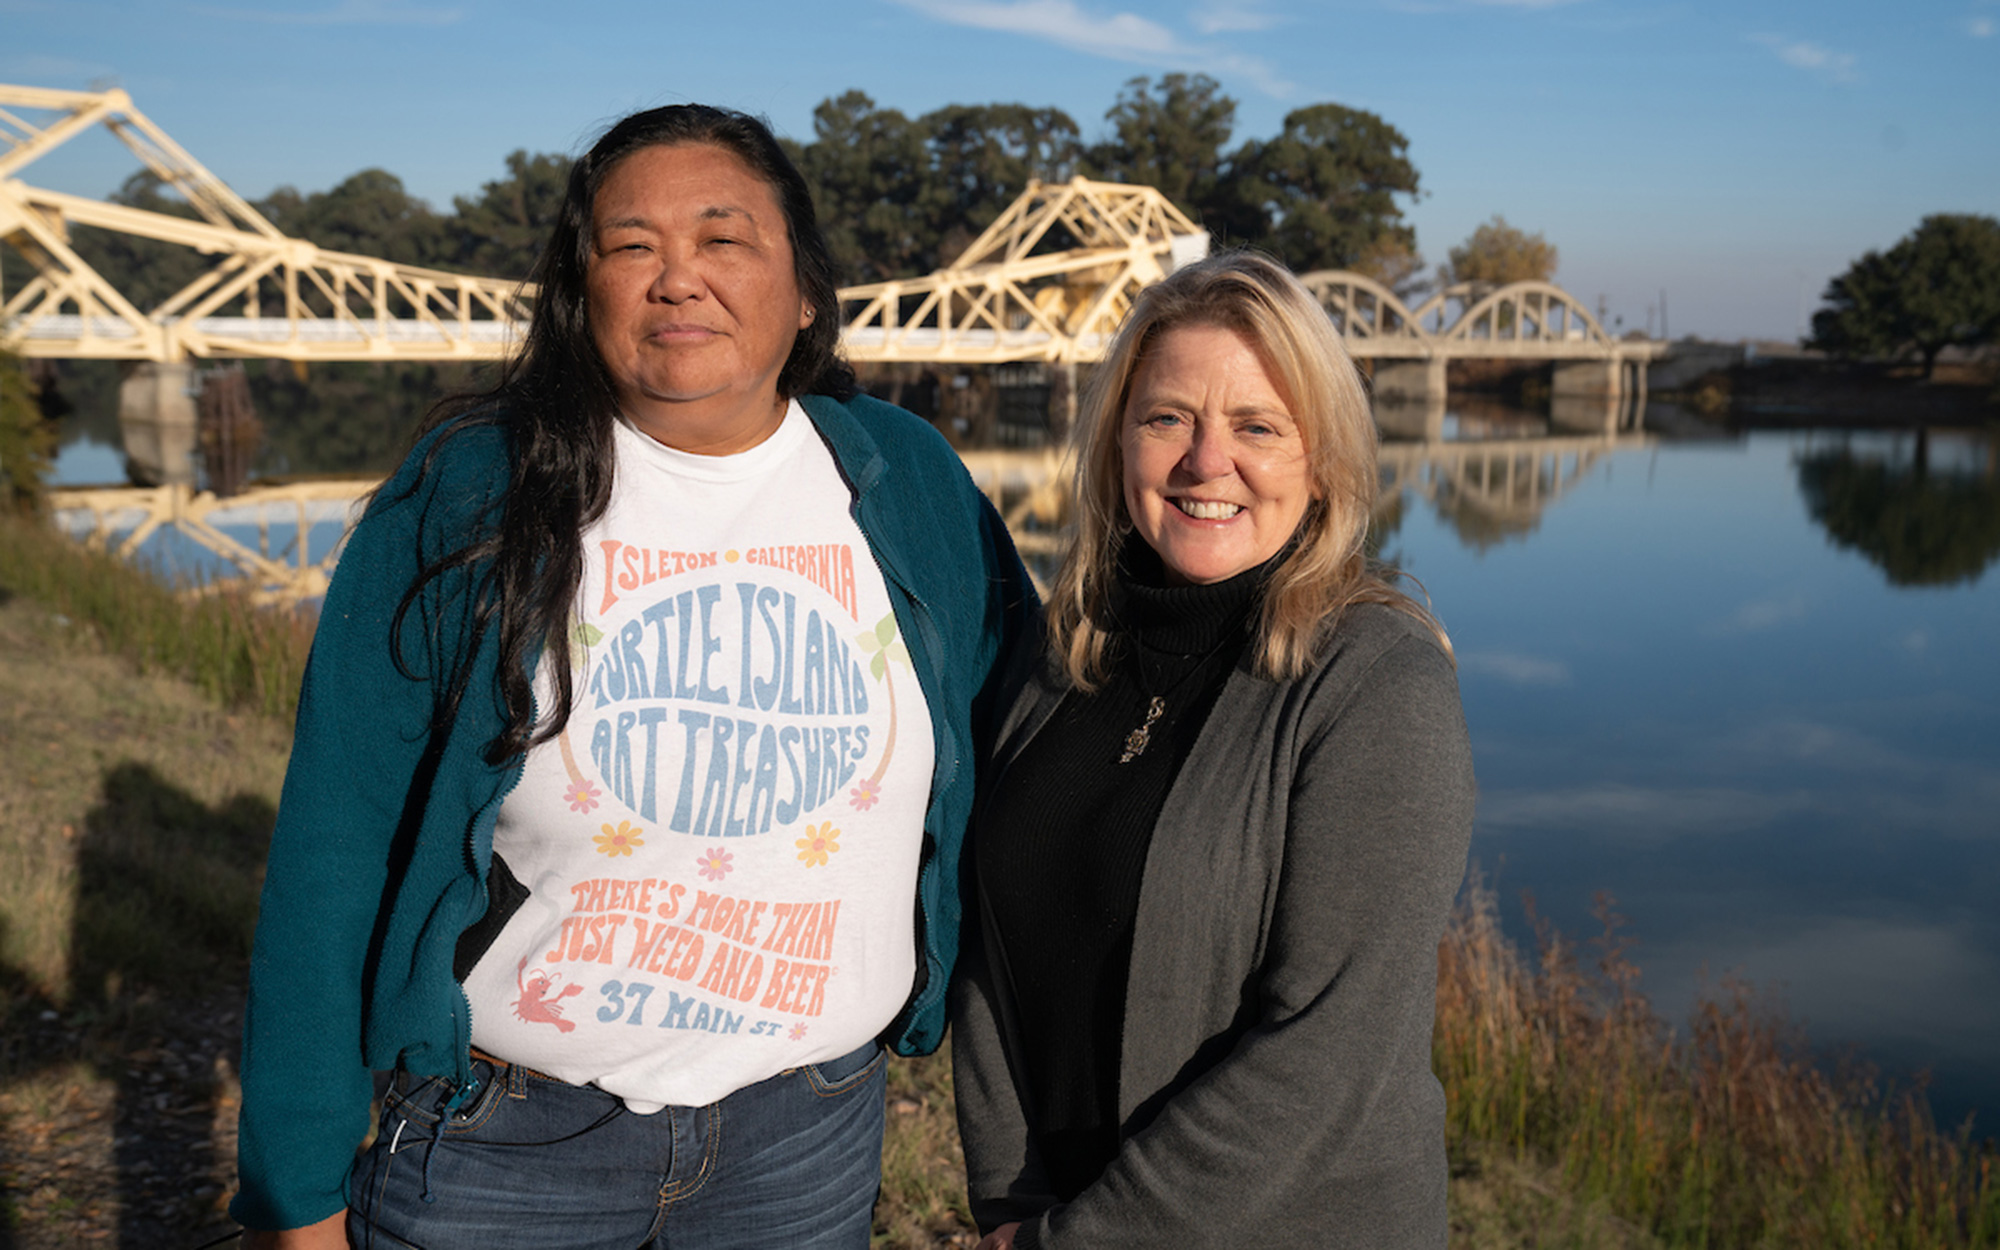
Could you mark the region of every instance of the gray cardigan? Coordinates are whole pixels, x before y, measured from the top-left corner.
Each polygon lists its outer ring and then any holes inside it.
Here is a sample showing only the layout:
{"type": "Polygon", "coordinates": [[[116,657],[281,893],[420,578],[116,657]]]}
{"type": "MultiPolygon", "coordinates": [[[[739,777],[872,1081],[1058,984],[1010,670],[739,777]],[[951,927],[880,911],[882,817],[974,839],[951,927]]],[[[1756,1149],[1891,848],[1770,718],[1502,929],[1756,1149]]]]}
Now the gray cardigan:
{"type": "MultiPolygon", "coordinates": [[[[1453,668],[1423,625],[1397,610],[1366,604],[1349,609],[1306,678],[1279,684],[1252,674],[1248,657],[1229,678],[1162,810],[1148,853],[1135,925],[1120,1065],[1121,1149],[1103,1176],[1071,1203],[1058,1205],[1043,1181],[1018,1091],[1019,1055],[1008,974],[985,898],[966,932],[952,1004],[954,1075],[973,1215],[983,1229],[1024,1219],[1016,1244],[1050,1250],[1274,1246],[1443,1247],[1447,1234],[1443,1093],[1430,1068],[1437,945],[1464,870],[1475,793],[1469,748],[1453,668]]],[[[1066,692],[1057,677],[1030,681],[1001,730],[999,760],[1009,761],[1037,731],[1066,692]]]]}

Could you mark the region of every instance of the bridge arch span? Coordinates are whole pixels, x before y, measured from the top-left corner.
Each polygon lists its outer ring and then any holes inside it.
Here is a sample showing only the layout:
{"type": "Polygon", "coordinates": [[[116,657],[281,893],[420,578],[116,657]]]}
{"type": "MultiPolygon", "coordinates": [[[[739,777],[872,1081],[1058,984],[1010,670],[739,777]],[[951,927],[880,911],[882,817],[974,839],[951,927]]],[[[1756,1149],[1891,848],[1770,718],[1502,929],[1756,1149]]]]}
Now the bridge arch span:
{"type": "Polygon", "coordinates": [[[1421,331],[1444,343],[1468,346],[1481,345],[1506,346],[1543,357],[1570,354],[1598,357],[1617,351],[1619,346],[1584,305],[1567,291],[1547,281],[1529,280],[1497,286],[1484,283],[1456,283],[1431,295],[1411,315],[1421,331]]]}
{"type": "Polygon", "coordinates": [[[1328,314],[1351,349],[1362,339],[1374,346],[1388,342],[1420,344],[1425,336],[1416,318],[1402,300],[1381,283],[1365,275],[1348,270],[1316,270],[1300,275],[1300,280],[1328,314]]]}

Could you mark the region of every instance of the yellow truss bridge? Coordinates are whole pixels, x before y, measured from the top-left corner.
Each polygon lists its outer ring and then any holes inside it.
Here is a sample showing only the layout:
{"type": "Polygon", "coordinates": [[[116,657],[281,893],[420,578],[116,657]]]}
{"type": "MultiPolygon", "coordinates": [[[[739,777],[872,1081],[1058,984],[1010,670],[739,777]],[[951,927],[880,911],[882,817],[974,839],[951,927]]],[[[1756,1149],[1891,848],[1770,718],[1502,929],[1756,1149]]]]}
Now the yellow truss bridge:
{"type": "MultiPolygon", "coordinates": [[[[227,500],[191,488],[195,431],[191,360],[256,357],[294,361],[503,360],[523,336],[536,292],[519,282],[405,266],[288,237],[140,112],[124,91],[76,92],[0,84],[0,241],[25,260],[33,276],[11,291],[0,286],[0,349],[28,357],[117,359],[132,364],[120,403],[128,453],[151,463],[163,484],[157,488],[55,491],[54,503],[73,530],[127,553],[165,528],[178,532],[232,567],[262,599],[297,601],[323,592],[339,543],[310,557],[312,528],[337,518],[375,483],[353,481],[258,487],[227,500]],[[194,218],[151,212],[31,186],[18,177],[32,163],[100,124],[191,206],[194,218]],[[153,307],[141,309],[74,251],[70,231],[79,225],[174,244],[213,259],[203,274],[153,307]],[[273,523],[294,535],[273,552],[273,523]]],[[[1069,377],[1058,393],[1075,404],[1074,367],[1098,360],[1138,292],[1208,250],[1209,236],[1152,187],[1077,179],[1031,185],[951,264],[926,276],[841,289],[844,351],[854,361],[1056,365],[1069,377]]],[[[1556,399],[1617,400],[1643,387],[1643,367],[1664,345],[1615,341],[1571,295],[1548,283],[1446,288],[1413,309],[1366,275],[1324,270],[1303,276],[1357,358],[1372,360],[1377,398],[1441,406],[1448,359],[1501,356],[1556,360],[1556,399]]],[[[1053,454],[964,453],[1029,549],[1053,550],[1064,482],[1053,454]]]]}
{"type": "Polygon", "coordinates": [[[323,249],[283,233],[135,108],[124,91],[70,92],[0,84],[0,238],[26,259],[36,275],[17,290],[0,292],[0,347],[26,357],[96,358],[165,363],[212,357],[274,358],[297,361],[496,359],[505,357],[527,316],[532,292],[513,282],[454,274],[323,249]],[[201,220],[151,212],[34,187],[19,180],[20,170],[100,123],[191,206],[201,220]],[[151,309],[138,308],[72,249],[70,231],[80,225],[178,245],[215,259],[207,271],[151,309]],[[32,122],[24,114],[52,113],[55,120],[32,122]]]}

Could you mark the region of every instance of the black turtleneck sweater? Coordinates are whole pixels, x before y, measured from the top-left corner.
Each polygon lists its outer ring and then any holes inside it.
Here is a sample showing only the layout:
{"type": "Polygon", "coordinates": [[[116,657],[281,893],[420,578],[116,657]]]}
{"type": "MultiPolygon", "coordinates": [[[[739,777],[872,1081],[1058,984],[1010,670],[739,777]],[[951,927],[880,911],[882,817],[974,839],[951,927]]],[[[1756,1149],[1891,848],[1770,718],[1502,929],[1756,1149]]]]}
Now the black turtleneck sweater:
{"type": "Polygon", "coordinates": [[[974,830],[976,866],[1002,941],[1018,1004],[1030,1121],[1056,1197],[1068,1202],[1102,1173],[1119,1144],[1118,1075],[1132,937],[1148,845],[1171,786],[1250,635],[1252,613],[1274,561],[1212,586],[1166,587],[1158,555],[1136,538],[1128,541],[1112,600],[1116,631],[1109,676],[1095,693],[1072,692],[999,780],[974,830]],[[1121,762],[1155,695],[1164,702],[1143,751],[1121,762]]]}

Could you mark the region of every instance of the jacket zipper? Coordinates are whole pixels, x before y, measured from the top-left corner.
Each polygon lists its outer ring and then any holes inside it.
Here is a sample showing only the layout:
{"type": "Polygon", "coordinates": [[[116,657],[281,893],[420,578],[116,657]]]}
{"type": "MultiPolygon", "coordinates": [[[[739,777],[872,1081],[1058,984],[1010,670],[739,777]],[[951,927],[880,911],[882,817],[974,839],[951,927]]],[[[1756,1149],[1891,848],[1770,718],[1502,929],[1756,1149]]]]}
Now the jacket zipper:
{"type": "MultiPolygon", "coordinates": [[[[457,1069],[453,1091],[439,1114],[448,1115],[470,1102],[480,1091],[481,1083],[473,1078],[470,1069],[470,1029],[472,1008],[463,984],[454,982],[458,995],[458,1003],[453,1013],[453,1021],[457,1037],[456,1059],[457,1069]]],[[[524,774],[526,757],[524,753],[512,763],[499,791],[487,805],[497,823],[498,808],[519,784],[524,774]]],[[[477,866],[473,839],[479,824],[485,818],[483,813],[475,819],[467,835],[466,850],[468,860],[477,866]]],[[[534,687],[534,673],[531,668],[529,675],[531,726],[539,720],[539,700],[534,687]]],[[[490,907],[485,878],[475,872],[475,887],[482,902],[490,907]]],[[[489,865],[491,850],[491,835],[489,831],[489,865]]]]}
{"type": "MultiPolygon", "coordinates": [[[[892,558],[875,540],[875,529],[865,522],[863,514],[871,510],[867,500],[882,472],[879,451],[854,473],[814,418],[813,422],[837,470],[854,494],[851,515],[886,582],[908,602],[923,654],[932,661],[930,673],[943,674],[943,646],[930,608],[914,590],[892,558]]],[[[931,714],[932,693],[920,677],[917,683],[932,724],[934,757],[933,774],[921,832],[935,845],[939,842],[929,827],[941,790],[955,779],[959,755],[957,743],[951,740],[949,718],[943,720],[944,741],[939,741],[940,718],[931,714]]],[[[915,938],[917,968],[924,975],[926,992],[931,988],[929,940],[934,920],[923,889],[923,875],[928,865],[920,860],[917,885],[918,929],[915,938]]],[[[883,1035],[893,1043],[908,1029],[920,995],[914,984],[909,998],[883,1035]]]]}
{"type": "MultiPolygon", "coordinates": [[[[892,1040],[899,1039],[913,1019],[919,1000],[932,989],[931,946],[934,917],[922,883],[926,869],[934,869],[934,863],[920,863],[917,887],[918,932],[914,935],[918,965],[925,981],[921,990],[914,986],[902,1010],[897,1014],[888,1031],[892,1040]]],[[[910,605],[919,647],[932,673],[943,672],[943,646],[929,605],[912,589],[899,570],[878,555],[877,564],[910,605]]],[[[955,780],[960,755],[948,722],[943,727],[943,741],[933,741],[934,763],[923,831],[932,843],[931,856],[934,860],[938,840],[928,827],[940,793],[955,780]]],[[[917,686],[924,695],[927,717],[932,696],[920,678],[917,686]]],[[[930,716],[934,740],[940,736],[938,718],[930,716]]]]}

